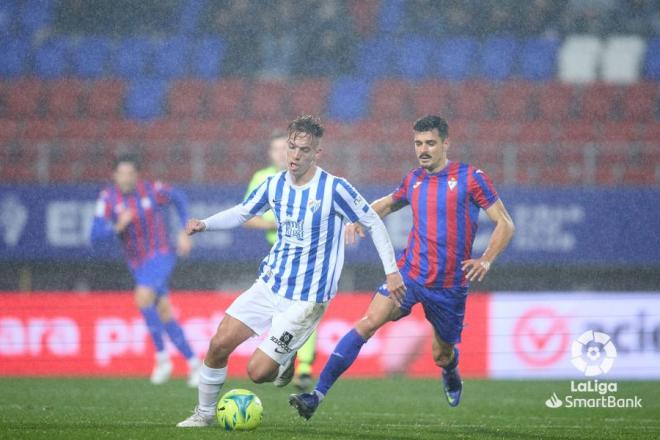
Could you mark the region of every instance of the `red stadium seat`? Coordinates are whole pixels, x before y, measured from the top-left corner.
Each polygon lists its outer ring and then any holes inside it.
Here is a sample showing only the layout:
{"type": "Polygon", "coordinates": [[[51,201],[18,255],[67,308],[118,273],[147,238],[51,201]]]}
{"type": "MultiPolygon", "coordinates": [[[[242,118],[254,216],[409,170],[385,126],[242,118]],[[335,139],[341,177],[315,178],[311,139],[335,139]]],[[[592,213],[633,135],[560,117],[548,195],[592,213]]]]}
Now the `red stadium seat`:
{"type": "Polygon", "coordinates": [[[77,119],[63,122],[60,137],[64,140],[82,141],[89,142],[94,142],[99,139],[100,131],[100,123],[94,119],[77,119]]]}
{"type": "Polygon", "coordinates": [[[211,84],[207,96],[207,106],[210,117],[224,119],[243,117],[244,113],[245,89],[244,81],[240,79],[226,79],[217,81],[211,84]]]}
{"type": "Polygon", "coordinates": [[[483,122],[474,125],[474,133],[472,137],[475,141],[480,143],[501,144],[510,143],[513,139],[513,128],[510,123],[503,121],[488,121],[487,122],[483,122]]]}
{"type": "Polygon", "coordinates": [[[478,121],[486,119],[489,115],[489,109],[491,102],[491,96],[493,92],[493,87],[490,83],[481,81],[465,81],[452,90],[453,113],[454,117],[464,118],[478,121]]]}
{"type": "Polygon", "coordinates": [[[250,99],[250,113],[252,118],[267,121],[282,120],[286,119],[287,113],[286,104],[288,88],[286,83],[275,81],[257,81],[252,84],[250,99]]]}
{"type": "Polygon", "coordinates": [[[81,101],[86,89],[84,81],[73,79],[65,79],[47,82],[45,87],[46,105],[48,116],[55,118],[73,118],[79,115],[81,101]]]}
{"type": "Polygon", "coordinates": [[[144,140],[148,142],[155,141],[159,142],[164,141],[170,143],[177,143],[181,138],[181,124],[179,119],[160,119],[149,122],[145,127],[144,140]]]}
{"type": "Polygon", "coordinates": [[[643,141],[655,144],[657,149],[658,138],[660,140],[660,122],[651,122],[644,125],[641,130],[641,138],[643,141]]]}
{"type": "Polygon", "coordinates": [[[330,82],[326,79],[303,79],[296,82],[292,87],[290,92],[289,103],[290,115],[295,116],[306,114],[324,114],[326,102],[330,88],[330,82]]]}
{"type": "Polygon", "coordinates": [[[539,111],[539,116],[541,120],[557,122],[562,122],[568,119],[571,113],[573,102],[573,89],[569,86],[556,83],[543,84],[539,89],[537,95],[539,111]]]}
{"type": "Polygon", "coordinates": [[[448,115],[451,107],[451,92],[452,86],[447,82],[434,80],[430,80],[411,86],[412,108],[414,114],[413,118],[416,118],[431,114],[448,115]]]}
{"type": "Polygon", "coordinates": [[[211,120],[207,121],[191,120],[183,126],[183,140],[189,142],[216,142],[221,140],[226,130],[226,123],[211,120]]]}
{"type": "Polygon", "coordinates": [[[39,110],[39,106],[42,95],[42,82],[36,79],[28,78],[5,83],[5,116],[9,118],[16,119],[32,118],[36,116],[39,110]]]}
{"type": "Polygon", "coordinates": [[[591,142],[593,142],[598,139],[594,125],[589,121],[574,121],[562,124],[557,127],[561,129],[559,136],[559,140],[563,143],[580,144],[591,142]]]}
{"type": "Polygon", "coordinates": [[[7,119],[0,119],[0,146],[13,141],[18,137],[19,127],[20,125],[18,121],[7,119]]]}
{"type": "Polygon", "coordinates": [[[659,87],[657,83],[649,82],[635,84],[623,89],[622,96],[622,115],[625,120],[643,122],[655,120],[658,101],[658,93],[659,87]]]}
{"type": "Polygon", "coordinates": [[[135,121],[131,120],[118,119],[108,121],[105,128],[104,136],[104,140],[112,142],[125,142],[137,144],[142,140],[144,129],[143,125],[135,121]]]}
{"type": "Polygon", "coordinates": [[[203,106],[203,100],[206,93],[207,83],[200,80],[182,80],[174,83],[170,89],[169,96],[169,111],[171,116],[182,118],[195,118],[202,114],[203,106]]]}
{"type": "Polygon", "coordinates": [[[534,86],[530,82],[522,81],[507,81],[496,91],[496,98],[494,101],[496,114],[498,118],[510,121],[522,121],[530,119],[532,107],[532,99],[534,90],[534,86]]]}
{"type": "Polygon", "coordinates": [[[48,120],[27,120],[22,133],[22,139],[27,141],[42,142],[52,142],[58,139],[58,125],[56,122],[48,120]]]}
{"type": "Polygon", "coordinates": [[[515,142],[522,144],[540,144],[552,142],[556,137],[556,130],[552,124],[552,123],[545,121],[532,121],[520,125],[515,137],[515,142]]]}
{"type": "Polygon", "coordinates": [[[581,109],[578,113],[580,118],[590,121],[603,121],[611,118],[615,109],[618,92],[618,90],[615,86],[603,84],[594,84],[594,85],[583,87],[581,95],[581,109]]]}
{"type": "Polygon", "coordinates": [[[474,132],[473,125],[470,121],[461,119],[452,119],[448,121],[449,127],[449,136],[451,143],[451,148],[453,149],[460,148],[461,145],[467,143],[474,142],[474,132]]]}
{"type": "Polygon", "coordinates": [[[89,93],[87,101],[87,112],[89,116],[100,118],[117,117],[120,113],[125,92],[125,85],[122,81],[114,80],[100,80],[89,83],[89,93]]]}
{"type": "Polygon", "coordinates": [[[246,119],[248,120],[238,120],[224,121],[222,122],[224,130],[224,141],[234,144],[257,143],[264,146],[273,126],[277,127],[277,125],[271,124],[262,124],[262,121],[246,119]]]}
{"type": "Polygon", "coordinates": [[[410,88],[407,82],[400,80],[382,80],[375,83],[371,96],[371,117],[380,120],[393,120],[405,118],[408,114],[410,88]]]}
{"type": "Polygon", "coordinates": [[[600,139],[602,142],[625,143],[630,143],[640,141],[640,132],[638,124],[632,121],[630,122],[609,122],[603,125],[600,134],[600,139]]]}

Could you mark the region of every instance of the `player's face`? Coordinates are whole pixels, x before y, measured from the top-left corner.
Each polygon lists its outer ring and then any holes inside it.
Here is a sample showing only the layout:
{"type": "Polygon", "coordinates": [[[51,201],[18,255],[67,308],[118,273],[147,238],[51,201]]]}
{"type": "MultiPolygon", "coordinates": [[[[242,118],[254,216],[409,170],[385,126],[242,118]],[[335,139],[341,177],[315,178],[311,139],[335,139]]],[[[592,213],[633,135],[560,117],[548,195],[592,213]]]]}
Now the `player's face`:
{"type": "Polygon", "coordinates": [[[113,176],[115,182],[123,193],[127,193],[131,192],[135,189],[137,185],[138,175],[138,171],[133,163],[127,162],[123,162],[118,164],[113,176]]]}
{"type": "Polygon", "coordinates": [[[288,139],[285,137],[280,137],[272,140],[268,150],[271,162],[276,168],[282,170],[287,168],[287,151],[288,139]]]}
{"type": "Polygon", "coordinates": [[[306,133],[295,132],[290,134],[287,141],[287,147],[286,154],[288,171],[295,177],[299,179],[303,177],[310,172],[315,164],[321,149],[318,145],[318,141],[312,136],[306,133]]]}
{"type": "Polygon", "coordinates": [[[414,131],[414,137],[415,151],[421,166],[429,172],[437,172],[445,166],[446,162],[446,156],[449,145],[449,139],[442,140],[437,129],[430,131],[420,132],[414,131]]]}

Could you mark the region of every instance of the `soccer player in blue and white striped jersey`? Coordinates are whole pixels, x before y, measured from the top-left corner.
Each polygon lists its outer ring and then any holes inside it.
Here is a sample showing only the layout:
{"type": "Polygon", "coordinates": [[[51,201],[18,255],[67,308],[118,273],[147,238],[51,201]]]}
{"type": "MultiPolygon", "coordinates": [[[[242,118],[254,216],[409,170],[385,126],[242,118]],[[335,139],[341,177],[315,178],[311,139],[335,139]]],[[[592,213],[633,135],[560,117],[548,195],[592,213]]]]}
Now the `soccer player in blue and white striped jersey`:
{"type": "Polygon", "coordinates": [[[272,382],[279,386],[287,385],[293,374],[293,363],[296,352],[315,329],[336,292],[344,258],[344,223],[359,222],[369,231],[384,267],[388,289],[397,298],[403,296],[405,288],[395,260],[394,251],[384,224],[363,197],[345,180],[332,175],[317,166],[323,129],[318,119],[311,116],[302,116],[292,121],[288,128],[287,169],[269,178],[249,195],[243,203],[203,220],[190,220],[186,228],[189,234],[236,227],[254,216],[272,210],[278,222],[277,240],[260,266],[257,281],[232,303],[211,342],[201,369],[197,408],[192,416],[176,425],[180,427],[201,427],[213,424],[220,390],[226,379],[228,357],[238,345],[252,336],[267,333],[264,340],[252,355],[247,368],[248,375],[255,383],[272,382]]]}

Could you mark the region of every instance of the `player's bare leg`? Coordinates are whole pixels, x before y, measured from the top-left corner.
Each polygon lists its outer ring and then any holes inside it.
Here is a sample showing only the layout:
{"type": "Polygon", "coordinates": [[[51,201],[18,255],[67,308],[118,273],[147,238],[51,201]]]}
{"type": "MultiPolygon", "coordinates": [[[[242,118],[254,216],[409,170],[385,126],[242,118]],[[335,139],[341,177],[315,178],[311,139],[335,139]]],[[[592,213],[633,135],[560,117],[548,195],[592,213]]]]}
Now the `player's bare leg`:
{"type": "Polygon", "coordinates": [[[204,361],[200,370],[200,377],[198,389],[198,404],[192,416],[176,425],[179,427],[204,427],[213,425],[215,421],[215,412],[221,388],[226,379],[227,371],[227,365],[229,357],[236,347],[249,338],[254,335],[253,331],[243,323],[229,315],[225,315],[211,341],[204,361]]]}
{"type": "Polygon", "coordinates": [[[318,406],[334,383],[354,362],[361,348],[368,339],[375,334],[378,329],[388,322],[397,319],[402,313],[397,303],[389,297],[376,293],[364,317],[356,323],[355,327],[341,339],[321,372],[319,380],[313,392],[291,395],[288,402],[297,409],[299,414],[306,419],[311,418],[318,406]]]}
{"type": "Polygon", "coordinates": [[[443,369],[443,386],[445,395],[450,406],[456,407],[460,402],[462,391],[462,381],[458,370],[459,352],[453,345],[446,342],[435,332],[432,344],[432,353],[434,361],[437,365],[443,369]]]}
{"type": "Polygon", "coordinates": [[[162,384],[168,381],[172,373],[173,366],[165,349],[163,337],[164,326],[156,306],[156,293],[150,287],[138,285],[135,289],[134,294],[134,300],[142,315],[153,342],[155,349],[155,361],[150,380],[154,384],[162,384]]]}
{"type": "Polygon", "coordinates": [[[285,363],[281,365],[273,359],[261,349],[257,348],[249,360],[247,368],[248,375],[253,382],[258,383],[273,382],[276,386],[281,387],[286,386],[293,378],[295,359],[295,355],[285,363]]]}

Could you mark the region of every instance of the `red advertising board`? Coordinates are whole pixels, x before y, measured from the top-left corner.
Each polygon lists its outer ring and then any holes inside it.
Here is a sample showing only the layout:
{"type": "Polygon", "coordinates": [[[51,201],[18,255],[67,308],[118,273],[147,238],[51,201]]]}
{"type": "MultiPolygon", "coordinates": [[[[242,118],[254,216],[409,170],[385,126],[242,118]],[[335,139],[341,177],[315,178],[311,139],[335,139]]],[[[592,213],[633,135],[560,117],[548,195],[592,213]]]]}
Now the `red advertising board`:
{"type": "MultiPolygon", "coordinates": [[[[17,293],[0,293],[0,375],[93,376],[147,376],[152,366],[153,351],[148,334],[130,293],[124,292],[85,293],[81,294],[67,292],[17,293]]],[[[415,376],[437,376],[439,372],[431,357],[432,329],[424,317],[423,310],[418,305],[409,317],[386,325],[363,348],[358,359],[346,375],[379,377],[391,374],[405,374],[415,376]]],[[[201,357],[205,353],[209,340],[236,293],[178,292],[170,295],[175,311],[194,350],[201,357]]],[[[489,294],[469,294],[462,345],[461,370],[466,377],[485,377],[487,371],[489,294]]],[[[339,293],[332,302],[319,328],[316,370],[320,369],[338,341],[365,312],[370,300],[370,294],[356,293],[339,293]]],[[[261,340],[253,337],[237,348],[230,360],[230,374],[243,377],[248,359],[261,340]]],[[[175,375],[185,374],[185,365],[172,346],[167,345],[175,362],[175,375]]]]}

